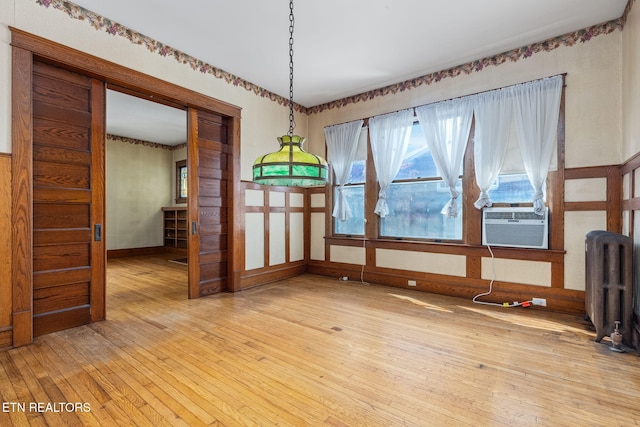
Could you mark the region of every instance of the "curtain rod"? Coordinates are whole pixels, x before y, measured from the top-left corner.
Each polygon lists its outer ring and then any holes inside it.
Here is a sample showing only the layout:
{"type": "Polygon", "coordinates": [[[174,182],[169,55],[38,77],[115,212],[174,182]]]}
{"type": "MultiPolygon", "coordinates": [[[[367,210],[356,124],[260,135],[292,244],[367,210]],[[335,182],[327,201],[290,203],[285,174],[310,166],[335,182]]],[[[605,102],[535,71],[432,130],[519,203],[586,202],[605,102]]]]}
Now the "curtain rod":
{"type": "Polygon", "coordinates": [[[442,102],[450,101],[456,99],[460,99],[478,95],[519,85],[524,84],[530,83],[553,77],[559,76],[563,76],[563,88],[567,87],[566,82],[566,77],[568,73],[565,72],[524,82],[514,84],[498,88],[486,90],[474,93],[451,98],[446,99],[416,106],[412,107],[404,108],[386,113],[384,113],[373,116],[351,120],[344,122],[334,124],[323,127],[323,129],[327,127],[339,125],[348,123],[359,120],[364,120],[363,127],[368,126],[368,120],[372,117],[395,113],[401,111],[412,109],[414,110],[414,117],[415,115],[415,108],[421,107],[421,106],[434,104],[442,102]]]}

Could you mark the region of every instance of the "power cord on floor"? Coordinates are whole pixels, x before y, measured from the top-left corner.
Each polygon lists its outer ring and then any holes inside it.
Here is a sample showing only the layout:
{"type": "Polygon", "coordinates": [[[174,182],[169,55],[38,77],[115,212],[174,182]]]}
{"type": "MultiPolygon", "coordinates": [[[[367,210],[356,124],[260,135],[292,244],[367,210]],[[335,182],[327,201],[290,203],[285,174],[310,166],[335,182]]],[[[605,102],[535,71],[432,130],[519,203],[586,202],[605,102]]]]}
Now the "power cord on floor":
{"type": "MultiPolygon", "coordinates": [[[[361,267],[360,278],[360,283],[364,285],[370,285],[370,283],[364,281],[364,273],[366,262],[366,241],[367,240],[363,239],[363,245],[362,247],[365,251],[365,263],[363,263],[361,267]]],[[[349,281],[349,280],[348,276],[342,276],[338,279],[341,281],[349,281]]]]}
{"type": "Polygon", "coordinates": [[[495,257],[490,245],[486,245],[491,255],[492,280],[491,278],[488,292],[481,293],[473,297],[472,301],[477,304],[496,306],[509,308],[522,306],[523,307],[529,307],[533,304],[531,300],[522,302],[515,302],[511,303],[507,302],[503,303],[497,303],[480,301],[476,300],[481,297],[491,295],[493,288],[493,284],[495,280],[496,276],[495,267],[495,257]]]}
{"type": "Polygon", "coordinates": [[[360,280],[361,284],[365,285],[369,285],[369,283],[364,281],[364,273],[366,262],[366,239],[363,239],[363,249],[365,252],[365,261],[362,265],[361,269],[360,280]]]}

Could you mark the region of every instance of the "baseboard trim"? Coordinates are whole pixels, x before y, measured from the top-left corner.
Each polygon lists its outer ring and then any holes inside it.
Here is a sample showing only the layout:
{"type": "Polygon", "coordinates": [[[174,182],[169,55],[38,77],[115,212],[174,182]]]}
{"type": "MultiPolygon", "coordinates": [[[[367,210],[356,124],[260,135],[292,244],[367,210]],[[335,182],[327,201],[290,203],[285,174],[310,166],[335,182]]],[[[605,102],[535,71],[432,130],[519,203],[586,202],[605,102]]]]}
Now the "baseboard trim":
{"type": "MultiPolygon", "coordinates": [[[[320,262],[313,262],[306,267],[308,273],[337,278],[347,276],[352,280],[359,281],[362,277],[364,281],[387,286],[469,299],[489,289],[489,280],[420,273],[398,270],[389,270],[378,268],[367,268],[362,272],[362,266],[341,264],[337,266],[320,262]],[[416,281],[416,286],[408,287],[408,280],[416,281]]],[[[584,315],[585,309],[584,291],[579,291],[503,282],[494,282],[492,295],[481,300],[501,303],[507,301],[525,301],[533,297],[543,297],[547,299],[547,308],[535,307],[539,309],[572,314],[584,315]]]]}
{"type": "Polygon", "coordinates": [[[0,330],[0,351],[11,348],[13,344],[13,331],[11,325],[10,327],[2,328],[0,330]]]}
{"type": "Polygon", "coordinates": [[[167,252],[167,248],[160,246],[154,247],[132,248],[121,249],[107,250],[107,258],[118,258],[138,256],[154,255],[161,254],[167,252]]]}
{"type": "Polygon", "coordinates": [[[306,265],[296,265],[294,266],[269,268],[253,274],[246,274],[241,278],[239,290],[243,290],[262,285],[297,276],[304,274],[306,271],[306,265]]]}

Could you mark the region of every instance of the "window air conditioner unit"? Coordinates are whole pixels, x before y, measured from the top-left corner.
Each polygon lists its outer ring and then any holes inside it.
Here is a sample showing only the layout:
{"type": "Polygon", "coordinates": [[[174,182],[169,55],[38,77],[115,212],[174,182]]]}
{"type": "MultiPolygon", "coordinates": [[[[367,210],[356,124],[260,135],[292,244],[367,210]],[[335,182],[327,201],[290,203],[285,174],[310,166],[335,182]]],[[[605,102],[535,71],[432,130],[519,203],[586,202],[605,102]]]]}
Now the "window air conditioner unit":
{"type": "Polygon", "coordinates": [[[533,207],[510,207],[506,208],[484,208],[482,216],[482,245],[545,249],[548,249],[548,208],[546,208],[543,216],[536,215],[533,211],[533,207]]]}

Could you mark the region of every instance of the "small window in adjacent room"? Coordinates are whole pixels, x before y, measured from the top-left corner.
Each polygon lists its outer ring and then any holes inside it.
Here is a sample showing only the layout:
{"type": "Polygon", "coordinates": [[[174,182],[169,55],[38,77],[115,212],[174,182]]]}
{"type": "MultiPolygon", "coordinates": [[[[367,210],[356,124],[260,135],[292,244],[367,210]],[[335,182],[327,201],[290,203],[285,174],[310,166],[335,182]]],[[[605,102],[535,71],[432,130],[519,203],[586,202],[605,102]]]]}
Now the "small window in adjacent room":
{"type": "Polygon", "coordinates": [[[176,203],[187,203],[187,167],[186,160],[176,161],[176,203]]]}

